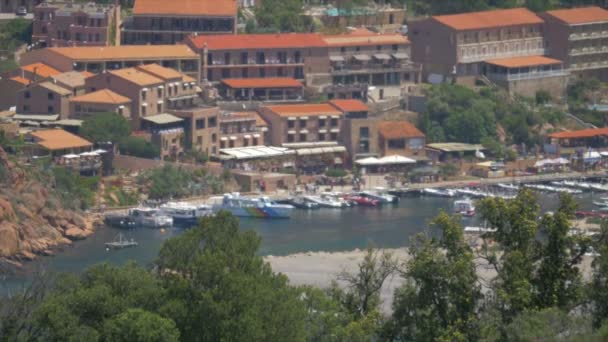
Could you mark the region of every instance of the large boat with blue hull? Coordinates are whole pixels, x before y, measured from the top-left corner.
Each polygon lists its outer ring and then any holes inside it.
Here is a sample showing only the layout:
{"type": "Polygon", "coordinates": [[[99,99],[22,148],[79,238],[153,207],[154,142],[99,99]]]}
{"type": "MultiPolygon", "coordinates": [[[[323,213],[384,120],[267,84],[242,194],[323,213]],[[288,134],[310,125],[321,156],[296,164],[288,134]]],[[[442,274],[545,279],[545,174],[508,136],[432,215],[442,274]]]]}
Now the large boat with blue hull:
{"type": "Polygon", "coordinates": [[[199,219],[203,217],[212,215],[213,213],[211,206],[205,205],[196,205],[180,202],[168,202],[160,206],[161,211],[164,215],[172,217],[174,226],[192,226],[197,224],[199,219]]]}
{"type": "Polygon", "coordinates": [[[238,217],[269,218],[289,218],[295,206],[284,204],[279,204],[272,201],[267,197],[241,197],[239,193],[233,193],[224,195],[219,203],[215,203],[212,207],[214,213],[221,211],[227,211],[238,217]]]}

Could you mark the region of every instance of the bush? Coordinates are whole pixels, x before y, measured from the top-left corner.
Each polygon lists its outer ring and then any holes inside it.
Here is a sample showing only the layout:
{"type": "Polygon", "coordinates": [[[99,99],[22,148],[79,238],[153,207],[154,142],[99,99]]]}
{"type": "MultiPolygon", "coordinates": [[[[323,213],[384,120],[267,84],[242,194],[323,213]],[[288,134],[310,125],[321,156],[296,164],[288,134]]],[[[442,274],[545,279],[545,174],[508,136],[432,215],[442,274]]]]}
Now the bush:
{"type": "Polygon", "coordinates": [[[130,136],[131,137],[124,138],[120,141],[119,146],[121,153],[132,156],[151,159],[159,157],[160,153],[159,147],[149,142],[142,138],[130,136]]]}
{"type": "Polygon", "coordinates": [[[55,167],[52,170],[55,181],[55,188],[65,207],[72,209],[82,209],[84,210],[94,205],[95,199],[95,191],[99,183],[99,177],[84,177],[77,173],[62,167],[55,167]]]}
{"type": "Polygon", "coordinates": [[[346,177],[347,173],[344,169],[336,168],[329,168],[325,173],[325,174],[327,177],[338,178],[346,177]]]}

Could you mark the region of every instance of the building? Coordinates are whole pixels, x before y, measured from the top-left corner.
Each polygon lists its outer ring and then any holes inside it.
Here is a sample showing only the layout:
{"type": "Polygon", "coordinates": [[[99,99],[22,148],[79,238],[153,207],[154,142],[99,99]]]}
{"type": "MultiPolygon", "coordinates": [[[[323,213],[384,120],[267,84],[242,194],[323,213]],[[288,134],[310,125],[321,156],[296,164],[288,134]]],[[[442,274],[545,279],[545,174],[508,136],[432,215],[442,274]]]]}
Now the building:
{"type": "Polygon", "coordinates": [[[339,4],[338,7],[326,8],[321,10],[317,9],[308,10],[306,14],[317,20],[321,21],[324,26],[333,27],[360,26],[364,26],[368,27],[372,26],[382,28],[388,30],[395,30],[400,28],[404,22],[406,17],[406,9],[402,8],[397,8],[390,6],[377,6],[341,8],[339,4]]]}
{"type": "Polygon", "coordinates": [[[0,2],[0,13],[11,13],[11,14],[15,13],[20,7],[24,7],[28,13],[32,13],[35,6],[41,3],[41,0],[4,0],[0,2]]]}
{"type": "Polygon", "coordinates": [[[341,143],[345,146],[348,153],[352,161],[361,158],[373,156],[377,156],[379,152],[378,145],[379,140],[378,133],[378,129],[379,119],[370,117],[369,114],[370,109],[367,105],[359,100],[349,99],[350,100],[340,99],[330,101],[330,104],[344,113],[340,138],[341,143]]]}
{"type": "Polygon", "coordinates": [[[17,114],[36,115],[44,114],[47,115],[59,115],[62,119],[67,118],[69,99],[73,96],[73,92],[52,82],[44,81],[45,82],[34,83],[24,88],[17,92],[16,105],[16,110],[17,114]]]}
{"type": "Polygon", "coordinates": [[[201,56],[201,63],[202,79],[217,85],[225,79],[270,78],[292,78],[304,82],[307,86],[315,85],[306,78],[311,74],[322,73],[327,74],[329,66],[326,44],[319,34],[309,33],[288,33],[284,34],[261,34],[190,36],[184,42],[201,56]]]}
{"type": "Polygon", "coordinates": [[[260,127],[257,113],[253,112],[226,112],[219,115],[220,131],[220,149],[265,145],[264,134],[262,130],[265,127],[260,127]]]}
{"type": "Polygon", "coordinates": [[[218,107],[194,107],[193,108],[174,110],[168,110],[169,113],[184,120],[183,122],[184,132],[184,147],[187,149],[202,152],[210,156],[218,153],[220,136],[219,127],[219,120],[220,112],[218,107]]]}
{"type": "Polygon", "coordinates": [[[82,46],[100,46],[113,45],[117,37],[111,37],[111,27],[116,24],[116,13],[120,14],[120,7],[98,4],[91,2],[87,3],[59,2],[50,2],[45,1],[34,8],[34,14],[32,30],[32,43],[37,47],[82,46]]]}
{"type": "Polygon", "coordinates": [[[294,102],[303,101],[304,95],[304,85],[299,81],[292,78],[241,78],[237,79],[223,79],[220,87],[219,92],[223,100],[232,101],[250,101],[273,102],[294,102]]]}
{"type": "Polygon", "coordinates": [[[490,81],[506,89],[511,94],[520,94],[529,96],[533,96],[539,91],[546,91],[555,99],[563,98],[567,84],[569,72],[564,68],[563,61],[543,56],[525,56],[502,59],[490,60],[485,62],[485,74],[490,81]]]}
{"type": "Polygon", "coordinates": [[[329,104],[295,104],[293,105],[282,105],[264,106],[259,109],[259,114],[270,125],[270,143],[275,146],[281,146],[287,143],[306,143],[339,141],[343,113],[335,107],[329,104]]]}
{"type": "Polygon", "coordinates": [[[184,0],[180,1],[152,0],[135,0],[132,16],[124,21],[122,31],[122,44],[174,44],[182,41],[188,34],[236,34],[238,0],[184,0]]]}
{"type": "Polygon", "coordinates": [[[60,129],[49,129],[47,130],[40,130],[34,131],[28,134],[28,138],[32,140],[37,145],[38,145],[41,151],[56,156],[68,153],[78,153],[88,151],[93,147],[92,143],[78,136],[60,129]]]}
{"type": "Polygon", "coordinates": [[[540,15],[545,19],[545,37],[550,56],[563,61],[566,68],[570,70],[571,74],[577,77],[595,77],[604,81],[608,81],[608,11],[599,7],[592,7],[554,10],[546,12],[540,15]]]}
{"type": "Polygon", "coordinates": [[[484,74],[487,66],[485,61],[515,57],[539,55],[545,55],[545,47],[543,35],[544,21],[534,13],[524,8],[516,8],[449,15],[433,16],[425,19],[412,21],[408,24],[409,28],[409,38],[412,42],[412,61],[423,64],[423,77],[433,83],[441,82],[447,78],[472,79],[480,75],[484,74]]]}
{"type": "Polygon", "coordinates": [[[378,124],[379,148],[379,153],[383,156],[388,156],[395,155],[406,156],[416,160],[425,160],[425,135],[411,123],[404,121],[383,121],[378,124]]]}
{"type": "Polygon", "coordinates": [[[85,93],[85,79],[90,76],[83,73],[75,71],[68,72],[62,73],[56,75],[50,76],[50,81],[57,85],[62,87],[72,92],[72,95],[75,96],[81,95],[85,93]]]}
{"type": "Polygon", "coordinates": [[[101,89],[93,92],[71,98],[69,102],[69,117],[72,119],[85,119],[97,113],[102,113],[113,112],[130,119],[131,117],[131,99],[116,93],[108,89],[101,89]]]}
{"type": "Polygon", "coordinates": [[[160,151],[160,158],[164,160],[166,159],[175,160],[183,155],[185,144],[184,130],[183,123],[184,120],[171,114],[163,113],[142,118],[142,129],[149,134],[152,143],[159,147],[160,151]]]}
{"type": "Polygon", "coordinates": [[[558,132],[548,135],[548,140],[544,147],[545,153],[555,155],[571,155],[583,153],[593,150],[608,150],[608,128],[604,127],[605,128],[595,128],[572,131],[558,132]]]}
{"type": "Polygon", "coordinates": [[[200,56],[185,45],[143,45],[141,46],[118,46],[96,47],[57,47],[34,50],[22,55],[20,62],[24,65],[35,63],[44,63],[61,72],[74,71],[86,71],[97,74],[107,70],[113,70],[146,64],[155,63],[167,68],[171,68],[192,77],[196,80],[200,80],[200,56]]]}
{"type": "Polygon", "coordinates": [[[323,40],[327,43],[330,63],[331,87],[326,87],[325,92],[328,98],[353,98],[367,101],[367,96],[376,102],[388,98],[401,98],[403,86],[409,83],[419,82],[420,67],[410,61],[410,43],[407,37],[396,33],[380,34],[364,29],[359,29],[347,34],[323,36],[323,40]]]}
{"type": "Polygon", "coordinates": [[[6,110],[16,106],[16,100],[18,91],[23,89],[32,83],[47,80],[52,76],[60,74],[61,72],[43,63],[35,63],[31,64],[25,65],[11,72],[6,73],[3,77],[0,77],[0,110],[6,110]]]}

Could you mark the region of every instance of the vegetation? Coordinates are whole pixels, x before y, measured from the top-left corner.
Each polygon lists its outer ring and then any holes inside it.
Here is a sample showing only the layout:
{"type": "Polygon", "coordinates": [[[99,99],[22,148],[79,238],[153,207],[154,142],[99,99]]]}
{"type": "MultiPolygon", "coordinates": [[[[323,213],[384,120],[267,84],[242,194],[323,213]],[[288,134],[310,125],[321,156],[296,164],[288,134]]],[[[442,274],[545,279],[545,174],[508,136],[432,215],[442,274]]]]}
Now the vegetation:
{"type": "Polygon", "coordinates": [[[524,6],[535,12],[544,11],[560,7],[572,7],[586,5],[596,5],[600,6],[604,5],[604,1],[594,0],[456,0],[447,2],[440,0],[396,0],[395,2],[409,5],[408,9],[418,15],[429,15],[450,14],[484,10],[503,8],[511,8],[524,6]]]}
{"type": "Polygon", "coordinates": [[[226,183],[230,181],[231,175],[225,176],[217,176],[207,173],[201,169],[193,171],[167,164],[163,167],[150,170],[141,175],[138,182],[146,188],[150,198],[155,199],[164,199],[222,193],[226,183]]]}
{"type": "Polygon", "coordinates": [[[32,27],[31,21],[21,18],[16,18],[0,25],[0,73],[16,69],[17,67],[14,56],[15,53],[22,45],[31,43],[32,27]]]}
{"type": "Polygon", "coordinates": [[[160,154],[160,148],[156,145],[155,145],[141,137],[129,136],[120,140],[119,147],[122,154],[139,157],[152,159],[157,158],[160,154]]]}
{"type": "Polygon", "coordinates": [[[94,205],[96,192],[99,182],[99,177],[83,177],[78,172],[72,171],[62,167],[54,167],[52,171],[55,189],[60,197],[64,207],[72,209],[86,209],[94,205]]]}
{"type": "Polygon", "coordinates": [[[314,28],[310,18],[303,15],[303,4],[302,0],[265,0],[255,10],[255,22],[248,22],[246,25],[246,32],[250,33],[257,32],[310,32],[314,28]]]}
{"type": "Polygon", "coordinates": [[[346,170],[345,170],[341,168],[331,168],[327,170],[326,169],[325,175],[328,177],[337,178],[341,178],[346,176],[347,174],[346,170]]]}

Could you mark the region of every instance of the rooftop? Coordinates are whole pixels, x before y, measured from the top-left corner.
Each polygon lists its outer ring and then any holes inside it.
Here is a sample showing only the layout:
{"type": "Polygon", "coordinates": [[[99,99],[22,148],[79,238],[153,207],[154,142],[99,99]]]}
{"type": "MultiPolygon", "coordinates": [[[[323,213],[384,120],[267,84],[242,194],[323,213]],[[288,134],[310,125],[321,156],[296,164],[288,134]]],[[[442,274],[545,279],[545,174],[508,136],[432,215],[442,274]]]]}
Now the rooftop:
{"type": "Polygon", "coordinates": [[[481,150],[486,149],[480,144],[456,143],[434,143],[430,144],[427,144],[427,147],[438,150],[444,152],[469,152],[481,150]]]}
{"type": "Polygon", "coordinates": [[[47,78],[61,73],[61,72],[43,63],[35,63],[27,65],[21,67],[20,69],[33,73],[43,78],[47,78]]]}
{"type": "Polygon", "coordinates": [[[177,44],[179,45],[134,45],[116,46],[94,47],[57,47],[47,48],[47,50],[70,59],[81,61],[90,60],[90,61],[111,60],[140,60],[177,59],[190,58],[195,59],[200,57],[186,45],[177,44]]]}
{"type": "Polygon", "coordinates": [[[179,79],[184,78],[182,74],[174,69],[164,67],[155,63],[150,64],[142,65],[136,67],[136,69],[143,71],[150,74],[154,76],[165,80],[174,79],[179,79]]]}
{"type": "Polygon", "coordinates": [[[233,17],[237,15],[237,9],[238,5],[237,0],[185,0],[177,1],[155,0],[135,0],[133,11],[133,15],[169,15],[192,16],[231,16],[233,17]]]}
{"type": "Polygon", "coordinates": [[[297,104],[293,105],[283,105],[267,106],[267,108],[274,113],[280,116],[305,116],[309,115],[313,116],[317,115],[342,115],[343,113],[331,105],[329,104],[297,104]]]}
{"type": "Polygon", "coordinates": [[[22,77],[18,76],[17,76],[10,78],[10,79],[16,82],[20,83],[24,85],[27,85],[31,83],[31,81],[22,77]]]}
{"type": "Polygon", "coordinates": [[[140,86],[149,86],[163,83],[163,80],[152,75],[146,72],[141,71],[135,68],[127,68],[123,69],[113,70],[108,73],[120,77],[132,83],[136,84],[140,86]]]}
{"type": "Polygon", "coordinates": [[[71,98],[72,103],[73,102],[98,103],[111,104],[121,104],[130,103],[131,101],[130,99],[124,96],[118,94],[108,89],[102,89],[97,91],[82,95],[71,98]]]}
{"type": "Polygon", "coordinates": [[[608,126],[603,128],[599,128],[579,130],[575,131],[561,132],[550,134],[549,137],[559,139],[568,139],[583,138],[587,138],[599,136],[608,136],[608,126]]]}
{"type": "Polygon", "coordinates": [[[337,35],[329,35],[323,36],[323,39],[327,45],[331,47],[354,46],[378,45],[410,44],[409,39],[405,36],[401,34],[393,33],[379,34],[374,32],[368,31],[370,33],[365,33],[365,31],[357,30],[352,33],[337,35]]]}
{"type": "Polygon", "coordinates": [[[278,156],[285,155],[294,155],[296,151],[283,147],[265,146],[253,146],[236,148],[220,149],[220,154],[226,155],[221,159],[244,159],[265,158],[278,156]]]}
{"type": "Polygon", "coordinates": [[[511,9],[505,9],[484,11],[458,14],[435,16],[431,18],[443,24],[456,30],[472,30],[512,26],[521,25],[542,24],[543,20],[533,12],[525,8],[515,8],[511,9]]]}
{"type": "Polygon", "coordinates": [[[56,93],[62,95],[71,95],[72,91],[69,90],[54,83],[50,82],[46,81],[48,82],[43,82],[38,85],[40,86],[56,93]]]}
{"type": "Polygon", "coordinates": [[[47,149],[52,151],[69,149],[74,148],[80,148],[93,147],[92,143],[78,136],[60,129],[50,129],[48,130],[43,130],[32,132],[31,135],[38,140],[37,143],[47,149]]]}
{"type": "Polygon", "coordinates": [[[600,22],[604,22],[608,21],[608,11],[599,7],[596,6],[586,7],[567,9],[562,9],[545,12],[548,16],[553,17],[567,24],[573,25],[580,24],[586,24],[600,22]]]}
{"type": "Polygon", "coordinates": [[[142,117],[142,120],[148,121],[157,124],[167,124],[181,122],[183,121],[183,119],[173,115],[164,113],[165,114],[159,114],[150,116],[142,117]]]}
{"type": "Polygon", "coordinates": [[[266,49],[316,47],[325,47],[326,43],[319,34],[313,33],[284,33],[282,34],[249,34],[227,35],[208,35],[190,36],[186,39],[191,42],[197,49],[203,49],[206,43],[208,49],[213,50],[232,50],[257,49],[268,48],[266,49]]]}
{"type": "Polygon", "coordinates": [[[411,123],[406,121],[381,121],[378,126],[378,133],[386,139],[416,138],[422,138],[426,136],[411,123]]]}
{"type": "Polygon", "coordinates": [[[368,106],[360,100],[350,99],[339,99],[335,100],[331,100],[329,103],[338,109],[344,112],[367,112],[370,110],[368,106]]]}
{"type": "Polygon", "coordinates": [[[107,12],[112,6],[101,4],[97,4],[93,2],[86,3],[82,3],[60,2],[49,2],[51,3],[45,1],[39,4],[36,8],[54,8],[58,10],[56,11],[69,13],[74,12],[81,12],[89,14],[103,14],[107,12]]]}
{"type": "Polygon", "coordinates": [[[539,66],[546,65],[561,64],[562,61],[555,59],[536,55],[538,56],[525,56],[508,58],[500,59],[489,60],[485,61],[486,63],[503,67],[508,68],[517,68],[531,66],[539,66]]]}
{"type": "Polygon", "coordinates": [[[65,86],[72,88],[84,87],[85,81],[86,76],[80,72],[75,71],[66,72],[50,77],[57,82],[65,86]]]}
{"type": "Polygon", "coordinates": [[[299,88],[304,87],[302,83],[292,78],[232,78],[230,79],[223,79],[222,82],[226,85],[231,88],[299,88]]]}

